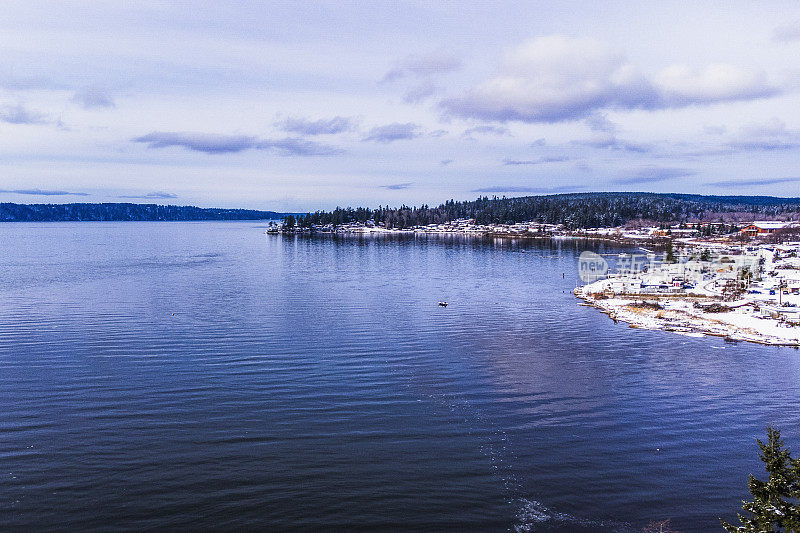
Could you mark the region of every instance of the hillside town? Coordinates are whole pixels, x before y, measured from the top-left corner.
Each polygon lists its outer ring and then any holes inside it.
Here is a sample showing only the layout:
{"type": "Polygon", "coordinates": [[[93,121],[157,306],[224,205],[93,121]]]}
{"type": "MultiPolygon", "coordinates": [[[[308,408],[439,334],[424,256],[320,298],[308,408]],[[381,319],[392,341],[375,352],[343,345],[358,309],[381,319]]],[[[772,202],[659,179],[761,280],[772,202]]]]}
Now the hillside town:
{"type": "Polygon", "coordinates": [[[689,335],[716,335],[732,341],[747,341],[773,345],[800,346],[800,241],[790,241],[779,243],[762,242],[763,237],[785,227],[774,224],[753,223],[740,230],[740,234],[749,239],[745,244],[697,238],[676,239],[681,246],[680,251],[670,240],[666,251],[658,254],[642,249],[642,253],[621,254],[609,259],[586,251],[579,260],[579,273],[584,285],[575,288],[575,295],[609,315],[613,320],[627,322],[631,327],[666,330],[689,335]],[[747,233],[757,231],[755,238],[747,233]]]}

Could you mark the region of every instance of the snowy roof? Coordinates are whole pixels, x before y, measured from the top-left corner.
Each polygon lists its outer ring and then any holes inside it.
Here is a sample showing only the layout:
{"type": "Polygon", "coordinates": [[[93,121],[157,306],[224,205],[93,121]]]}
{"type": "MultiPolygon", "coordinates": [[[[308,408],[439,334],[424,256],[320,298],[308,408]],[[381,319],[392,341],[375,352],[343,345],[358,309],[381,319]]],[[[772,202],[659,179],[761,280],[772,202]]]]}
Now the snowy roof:
{"type": "Polygon", "coordinates": [[[787,222],[771,221],[755,221],[750,225],[754,225],[762,229],[780,229],[785,227],[791,224],[787,222]]]}

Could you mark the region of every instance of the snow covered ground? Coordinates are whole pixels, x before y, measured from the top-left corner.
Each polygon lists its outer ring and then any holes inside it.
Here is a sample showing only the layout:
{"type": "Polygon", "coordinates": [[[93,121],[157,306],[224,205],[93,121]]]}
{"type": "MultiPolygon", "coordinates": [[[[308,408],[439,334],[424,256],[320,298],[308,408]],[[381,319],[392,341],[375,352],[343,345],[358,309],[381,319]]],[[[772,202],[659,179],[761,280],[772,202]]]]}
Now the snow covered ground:
{"type": "Polygon", "coordinates": [[[729,252],[727,260],[710,262],[703,266],[702,279],[692,287],[650,291],[645,289],[629,290],[654,277],[665,276],[669,280],[669,273],[680,273],[679,279],[689,279],[685,272],[677,265],[661,265],[648,272],[613,276],[595,281],[575,290],[576,295],[616,320],[627,322],[633,327],[667,330],[685,334],[705,334],[765,344],[800,346],[800,249],[798,245],[779,247],[761,245],[735,256],[729,252]],[[723,281],[740,279],[744,263],[760,265],[754,278],[745,291],[732,301],[723,301],[723,281]]]}
{"type": "Polygon", "coordinates": [[[664,330],[687,334],[704,334],[724,337],[734,340],[740,340],[773,345],[800,346],[800,326],[792,326],[771,318],[762,317],[747,306],[736,308],[727,312],[713,313],[694,308],[694,302],[711,303],[703,298],[671,299],[659,299],[651,297],[637,299],[629,297],[621,298],[604,298],[584,293],[581,289],[576,289],[576,295],[585,300],[589,304],[607,313],[613,319],[628,323],[633,327],[664,330]]]}

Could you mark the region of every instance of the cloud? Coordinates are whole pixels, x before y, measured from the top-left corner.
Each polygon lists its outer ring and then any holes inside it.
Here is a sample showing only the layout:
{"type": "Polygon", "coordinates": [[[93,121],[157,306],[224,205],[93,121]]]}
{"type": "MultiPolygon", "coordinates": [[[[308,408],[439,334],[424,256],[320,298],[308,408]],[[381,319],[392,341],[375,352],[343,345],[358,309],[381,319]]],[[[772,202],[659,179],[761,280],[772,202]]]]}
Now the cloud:
{"type": "Polygon", "coordinates": [[[718,148],[711,147],[707,148],[703,148],[689,151],[680,154],[687,157],[706,157],[727,156],[733,154],[734,150],[730,147],[726,147],[718,148]]]}
{"type": "Polygon", "coordinates": [[[800,146],[797,142],[788,142],[780,140],[745,140],[741,141],[732,141],[729,145],[730,147],[738,150],[751,151],[784,151],[793,149],[800,146]]]}
{"type": "Polygon", "coordinates": [[[255,147],[261,150],[267,150],[274,151],[285,156],[328,156],[341,154],[345,151],[336,147],[312,141],[296,138],[283,138],[285,139],[264,140],[259,142],[255,147]]]}
{"type": "Polygon", "coordinates": [[[132,140],[136,142],[145,143],[151,148],[179,147],[210,154],[235,153],[253,149],[273,151],[281,155],[310,156],[324,156],[342,153],[341,149],[312,141],[296,138],[271,139],[259,140],[254,136],[234,135],[226,135],[190,132],[153,132],[132,140]]]}
{"type": "Polygon", "coordinates": [[[462,66],[461,60],[451,54],[443,53],[432,53],[434,54],[410,56],[403,60],[396,63],[396,66],[387,72],[381,81],[388,82],[403,78],[410,76],[421,77],[427,77],[459,70],[462,66]]]}
{"type": "Polygon", "coordinates": [[[141,195],[122,195],[118,198],[143,199],[171,199],[178,198],[178,194],[164,192],[160,191],[156,191],[141,195]]]}
{"type": "Polygon", "coordinates": [[[239,135],[226,135],[192,132],[153,132],[133,139],[134,142],[146,143],[150,149],[173,147],[180,147],[210,154],[233,153],[251,149],[256,146],[256,137],[239,135]]]}
{"type": "Polygon", "coordinates": [[[628,141],[622,140],[617,137],[617,126],[604,115],[600,113],[593,113],[584,120],[586,124],[592,132],[591,138],[586,140],[576,140],[571,142],[571,144],[591,147],[601,149],[609,149],[641,153],[645,153],[652,150],[652,146],[628,141]]]}
{"type": "Polygon", "coordinates": [[[574,191],[580,188],[576,186],[566,186],[546,188],[539,187],[517,186],[507,186],[500,185],[496,186],[492,186],[475,189],[471,192],[488,193],[523,193],[546,194],[553,194],[561,192],[567,192],[574,191]]]}
{"type": "Polygon", "coordinates": [[[48,196],[89,196],[88,193],[64,191],[62,190],[52,190],[30,189],[15,189],[11,190],[0,190],[0,193],[9,193],[23,195],[48,196]]]}
{"type": "Polygon", "coordinates": [[[504,165],[512,166],[523,165],[538,165],[550,163],[565,162],[570,160],[570,158],[565,156],[547,156],[532,160],[517,160],[507,159],[503,161],[504,165]]]}
{"type": "Polygon", "coordinates": [[[384,143],[388,143],[399,140],[407,140],[415,138],[421,135],[419,131],[420,126],[413,123],[394,123],[386,125],[375,127],[370,130],[368,134],[363,140],[384,143]]]}
{"type": "Polygon", "coordinates": [[[410,188],[413,184],[413,182],[409,182],[405,183],[402,183],[387,185],[380,186],[380,188],[391,190],[402,190],[410,188]]]}
{"type": "Polygon", "coordinates": [[[723,64],[711,65],[698,72],[680,64],[668,67],[649,78],[607,44],[591,39],[572,39],[557,35],[533,39],[507,54],[496,76],[485,81],[458,97],[444,100],[440,104],[448,115],[501,122],[518,121],[533,123],[552,123],[585,118],[602,109],[667,109],[740,100],[749,100],[776,95],[781,91],[769,84],[762,72],[723,64]]]}
{"type": "Polygon", "coordinates": [[[312,135],[335,134],[350,131],[355,127],[355,120],[348,117],[335,116],[329,119],[320,119],[312,121],[307,119],[295,117],[289,117],[275,125],[287,132],[303,135],[312,135]]]}
{"type": "Polygon", "coordinates": [[[768,178],[760,179],[738,180],[727,180],[712,182],[708,184],[717,187],[746,187],[778,184],[800,182],[800,177],[789,177],[785,178],[768,178]]]}
{"type": "Polygon", "coordinates": [[[473,133],[474,134],[504,136],[513,136],[508,128],[500,126],[482,125],[470,128],[464,131],[462,135],[463,138],[474,139],[473,133]]]}
{"type": "Polygon", "coordinates": [[[98,88],[94,87],[88,87],[75,92],[71,100],[73,102],[82,105],[85,109],[98,108],[111,108],[115,107],[115,103],[109,94],[98,88]]]}
{"type": "Polygon", "coordinates": [[[759,123],[751,123],[741,127],[739,134],[745,137],[773,137],[796,136],[798,132],[792,131],[787,129],[785,122],[775,117],[773,117],[766,121],[759,123]]]}
{"type": "Polygon", "coordinates": [[[728,129],[723,125],[705,125],[703,128],[703,132],[710,135],[722,135],[726,133],[728,129]]]}
{"type": "Polygon", "coordinates": [[[780,26],[774,29],[773,34],[773,40],[780,43],[788,43],[800,40],[800,22],[794,22],[796,23],[780,26]]]}
{"type": "Polygon", "coordinates": [[[410,89],[406,92],[403,98],[404,103],[414,104],[419,103],[436,94],[439,90],[437,86],[429,82],[427,82],[410,89]]]}
{"type": "Polygon", "coordinates": [[[5,73],[0,73],[0,87],[14,91],[41,90],[62,90],[66,88],[62,83],[57,83],[50,79],[42,77],[19,77],[5,73]]]}
{"type": "Polygon", "coordinates": [[[585,119],[585,122],[591,131],[611,133],[616,133],[617,129],[616,124],[609,120],[606,115],[599,113],[594,113],[585,119]]]}
{"type": "Polygon", "coordinates": [[[20,104],[15,106],[7,106],[0,109],[0,122],[4,122],[12,124],[45,124],[49,122],[47,116],[38,112],[29,110],[20,104]]]}
{"type": "Polygon", "coordinates": [[[800,131],[786,129],[786,123],[774,117],[764,123],[753,123],[742,127],[734,138],[726,144],[734,150],[753,151],[785,151],[800,147],[800,131]]]}
{"type": "MultiPolygon", "coordinates": [[[[800,130],[794,130],[787,128],[785,123],[779,119],[774,117],[764,122],[747,124],[739,129],[736,133],[728,137],[726,141],[721,145],[688,151],[682,155],[692,157],[717,156],[728,156],[740,152],[784,152],[800,148],[800,130]]],[[[714,135],[724,135],[725,129],[715,130],[710,131],[714,135]]]]}
{"type": "Polygon", "coordinates": [[[653,183],[670,180],[675,178],[692,176],[696,174],[695,170],[679,168],[651,167],[645,167],[629,173],[625,176],[612,180],[616,183],[621,184],[632,184],[653,183]]]}
{"type": "Polygon", "coordinates": [[[752,100],[776,95],[781,91],[769,84],[763,71],[744,69],[724,64],[713,64],[700,71],[695,71],[684,65],[676,65],[665,68],[655,76],[655,82],[661,98],[661,107],[682,107],[740,100],[752,100]]]}
{"type": "Polygon", "coordinates": [[[618,139],[614,134],[609,135],[596,135],[587,140],[579,140],[571,141],[571,144],[590,147],[600,149],[608,149],[639,153],[647,153],[653,150],[653,146],[648,144],[642,144],[618,139]]]}

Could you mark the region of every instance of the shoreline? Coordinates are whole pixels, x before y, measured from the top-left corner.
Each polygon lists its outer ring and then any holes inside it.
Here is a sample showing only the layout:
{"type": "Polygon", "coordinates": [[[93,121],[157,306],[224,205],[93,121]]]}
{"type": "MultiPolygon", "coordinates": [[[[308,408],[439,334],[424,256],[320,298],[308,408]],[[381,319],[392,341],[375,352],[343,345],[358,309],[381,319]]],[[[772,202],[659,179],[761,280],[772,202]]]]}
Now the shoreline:
{"type": "Polygon", "coordinates": [[[319,235],[344,236],[399,236],[403,235],[424,236],[461,236],[481,238],[497,238],[527,240],[580,240],[605,242],[627,247],[634,246],[648,245],[658,247],[663,247],[666,239],[662,237],[652,237],[636,238],[579,232],[522,232],[459,230],[393,229],[370,229],[366,231],[362,229],[346,229],[338,228],[331,230],[322,230],[318,229],[310,230],[301,229],[285,230],[266,230],[265,234],[310,236],[319,235]]]}
{"type": "Polygon", "coordinates": [[[622,294],[609,297],[585,291],[583,286],[573,290],[574,295],[581,300],[583,306],[592,307],[609,316],[615,323],[619,321],[627,323],[632,328],[666,331],[691,336],[711,336],[720,337],[731,342],[748,342],[770,346],[779,346],[800,348],[800,328],[780,327],[767,319],[754,319],[737,313],[736,309],[749,304],[729,308],[727,312],[711,313],[696,309],[693,304],[700,301],[715,302],[715,298],[705,295],[688,295],[672,296],[656,294],[622,294]],[[669,301],[672,305],[660,305],[669,301]]]}

